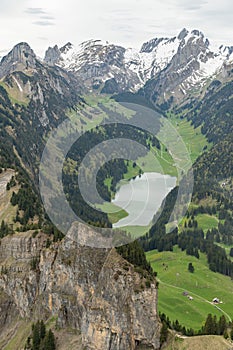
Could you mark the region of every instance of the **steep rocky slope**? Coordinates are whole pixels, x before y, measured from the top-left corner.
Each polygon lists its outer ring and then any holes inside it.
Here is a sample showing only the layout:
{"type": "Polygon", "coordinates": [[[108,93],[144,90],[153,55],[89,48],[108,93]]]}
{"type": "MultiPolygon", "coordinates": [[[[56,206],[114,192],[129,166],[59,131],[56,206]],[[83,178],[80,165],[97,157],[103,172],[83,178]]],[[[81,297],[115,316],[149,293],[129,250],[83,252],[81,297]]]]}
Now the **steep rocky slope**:
{"type": "Polygon", "coordinates": [[[47,49],[45,56],[45,62],[53,66],[59,66],[73,73],[80,79],[84,80],[89,89],[103,89],[102,92],[113,93],[127,91],[136,91],[144,86],[148,82],[145,89],[146,96],[158,102],[171,99],[181,100],[185,98],[186,94],[192,91],[201,89],[221,71],[224,70],[224,66],[233,60],[233,47],[221,47],[217,50],[211,47],[209,41],[202,32],[195,30],[190,31],[183,29],[178,35],[171,38],[155,38],[143,44],[140,50],[130,48],[126,49],[122,47],[99,40],[91,40],[83,43],[77,47],[69,43],[61,48],[56,47],[47,49]]]}
{"type": "Polygon", "coordinates": [[[58,67],[50,67],[38,60],[29,45],[25,43],[20,43],[14,47],[8,55],[4,57],[0,63],[0,123],[1,127],[0,134],[0,167],[11,167],[17,163],[22,162],[23,166],[34,175],[36,172],[35,163],[39,161],[43,148],[45,138],[49,131],[58,125],[65,119],[68,110],[75,107],[82,100],[79,96],[80,90],[79,84],[71,74],[58,67]]]}
{"type": "Polygon", "coordinates": [[[85,82],[85,85],[90,89],[96,89],[103,88],[105,82],[111,82],[115,85],[113,93],[126,90],[129,91],[133,91],[138,87],[140,87],[140,80],[137,74],[131,70],[127,69],[124,63],[126,50],[125,48],[97,40],[91,40],[81,44],[77,49],[70,42],[60,49],[56,46],[48,49],[45,55],[45,62],[53,66],[59,66],[75,74],[77,78],[85,82]]]}
{"type": "MultiPolygon", "coordinates": [[[[1,298],[1,308],[3,312],[11,305],[15,305],[14,313],[10,313],[11,318],[17,317],[13,314],[19,312],[21,317],[28,319],[48,318],[52,316],[57,316],[57,326],[62,328],[69,327],[82,333],[82,343],[87,349],[104,350],[118,350],[136,349],[143,344],[146,348],[159,349],[159,337],[160,325],[157,313],[157,292],[155,280],[148,286],[144,277],[137,272],[134,267],[118,255],[115,250],[92,249],[80,246],[66,238],[60,243],[53,244],[46,249],[47,236],[42,233],[33,238],[32,233],[26,232],[2,239],[0,246],[0,263],[1,267],[0,286],[6,296],[1,298]]],[[[6,312],[5,318],[0,320],[2,327],[13,320],[8,320],[6,312]]],[[[82,230],[82,226],[79,226],[78,230],[82,230]]]]}

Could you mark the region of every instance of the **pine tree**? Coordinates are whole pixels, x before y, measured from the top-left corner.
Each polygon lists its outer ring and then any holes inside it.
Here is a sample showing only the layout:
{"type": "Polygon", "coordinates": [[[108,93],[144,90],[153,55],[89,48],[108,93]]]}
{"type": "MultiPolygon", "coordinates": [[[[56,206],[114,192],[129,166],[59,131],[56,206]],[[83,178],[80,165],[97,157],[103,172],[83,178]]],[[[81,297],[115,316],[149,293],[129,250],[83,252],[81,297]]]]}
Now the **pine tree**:
{"type": "Polygon", "coordinates": [[[230,256],[233,257],[233,248],[231,248],[230,252],[230,256]]]}
{"type": "Polygon", "coordinates": [[[199,255],[198,248],[195,248],[194,251],[194,255],[198,260],[200,256],[199,255]]]}
{"type": "Polygon", "coordinates": [[[43,339],[45,338],[46,332],[46,328],[44,323],[43,320],[40,322],[40,338],[43,339]]]}
{"type": "Polygon", "coordinates": [[[214,329],[212,328],[214,328],[212,314],[208,314],[204,327],[204,334],[208,335],[213,334],[214,329]]]}
{"type": "Polygon", "coordinates": [[[232,327],[230,334],[230,338],[233,342],[233,329],[232,327]]]}
{"type": "Polygon", "coordinates": [[[167,339],[168,333],[168,329],[167,325],[165,321],[164,322],[163,320],[162,325],[160,336],[160,343],[163,344],[167,339]]]}
{"type": "Polygon", "coordinates": [[[213,320],[213,330],[212,334],[217,335],[218,333],[218,324],[216,315],[214,315],[213,320]]]}
{"type": "Polygon", "coordinates": [[[191,273],[195,272],[194,271],[194,265],[193,267],[192,263],[189,263],[188,267],[188,271],[191,273]]]}
{"type": "Polygon", "coordinates": [[[55,342],[55,338],[53,333],[50,329],[46,335],[44,343],[44,349],[47,350],[54,350],[56,349],[55,342]]]}
{"type": "Polygon", "coordinates": [[[225,330],[227,329],[227,324],[226,319],[224,315],[222,315],[219,320],[219,334],[222,335],[223,335],[225,330]]]}
{"type": "Polygon", "coordinates": [[[33,328],[32,343],[32,350],[39,350],[40,344],[40,325],[38,321],[34,326],[33,324],[33,328]]]}

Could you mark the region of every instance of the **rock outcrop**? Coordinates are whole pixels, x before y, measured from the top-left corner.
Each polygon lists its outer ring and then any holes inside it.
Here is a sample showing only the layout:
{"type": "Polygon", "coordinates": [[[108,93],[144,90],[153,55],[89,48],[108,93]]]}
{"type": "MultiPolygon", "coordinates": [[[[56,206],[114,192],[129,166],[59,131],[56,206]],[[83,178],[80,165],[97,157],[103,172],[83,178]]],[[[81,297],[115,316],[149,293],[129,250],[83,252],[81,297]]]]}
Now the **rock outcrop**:
{"type": "Polygon", "coordinates": [[[231,46],[227,47],[222,46],[217,50],[211,46],[209,40],[197,29],[190,31],[184,28],[178,35],[170,38],[154,38],[143,44],[140,50],[130,48],[126,49],[120,46],[111,44],[97,40],[89,40],[75,47],[70,43],[59,49],[57,45],[52,48],[50,47],[46,52],[44,61],[51,66],[59,66],[74,74],[78,80],[81,80],[88,89],[110,94],[128,91],[135,92],[143,89],[142,93],[158,104],[166,102],[169,103],[185,100],[189,94],[193,96],[197,94],[208,85],[211,80],[215,79],[218,74],[224,70],[224,65],[232,64],[233,56],[233,50],[231,46]]]}
{"type": "Polygon", "coordinates": [[[3,57],[3,58],[0,65],[0,79],[13,72],[22,70],[27,69],[27,70],[36,68],[36,56],[35,54],[28,44],[24,42],[18,44],[11,50],[7,56],[3,57]]]}
{"type": "Polygon", "coordinates": [[[5,237],[1,240],[0,251],[0,286],[15,305],[21,316],[25,318],[37,319],[43,317],[45,320],[52,316],[57,316],[57,324],[61,329],[67,327],[81,331],[83,346],[91,350],[132,350],[142,347],[146,349],[159,349],[159,341],[160,325],[157,312],[157,294],[156,283],[154,279],[148,284],[148,280],[118,254],[115,249],[96,249],[81,246],[66,237],[61,243],[52,243],[48,249],[47,235],[39,233],[34,239],[31,232],[5,237]]]}

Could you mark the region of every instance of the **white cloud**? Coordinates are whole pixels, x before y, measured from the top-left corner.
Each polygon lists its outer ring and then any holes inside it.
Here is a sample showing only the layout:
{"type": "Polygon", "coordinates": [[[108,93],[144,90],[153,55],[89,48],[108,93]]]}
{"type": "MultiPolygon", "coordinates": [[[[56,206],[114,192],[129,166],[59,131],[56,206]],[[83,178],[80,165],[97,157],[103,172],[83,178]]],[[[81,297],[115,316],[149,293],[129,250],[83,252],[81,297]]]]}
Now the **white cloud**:
{"type": "Polygon", "coordinates": [[[233,30],[232,26],[233,14],[233,3],[229,0],[197,0],[193,3],[188,0],[103,0],[96,1],[92,0],[79,1],[74,0],[0,0],[0,28],[1,32],[0,49],[9,49],[19,41],[28,41],[40,56],[49,45],[62,45],[69,41],[76,44],[91,38],[98,38],[108,40],[125,46],[140,47],[143,42],[158,36],[174,36],[184,27],[201,30],[211,41],[215,41],[219,44],[233,44],[233,30]]]}
{"type": "Polygon", "coordinates": [[[29,8],[28,8],[24,11],[27,13],[34,15],[41,14],[45,14],[46,12],[41,8],[31,7],[29,8]]]}

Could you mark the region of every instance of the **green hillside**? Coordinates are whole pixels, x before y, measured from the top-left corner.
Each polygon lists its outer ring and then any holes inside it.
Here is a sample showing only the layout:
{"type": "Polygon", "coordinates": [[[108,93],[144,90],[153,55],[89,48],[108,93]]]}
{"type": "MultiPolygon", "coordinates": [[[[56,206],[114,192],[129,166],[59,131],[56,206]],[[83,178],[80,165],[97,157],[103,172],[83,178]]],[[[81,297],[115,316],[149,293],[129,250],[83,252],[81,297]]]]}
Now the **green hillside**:
{"type": "Polygon", "coordinates": [[[209,270],[205,254],[200,254],[200,259],[187,255],[175,246],[174,252],[163,252],[159,253],[155,250],[147,253],[147,258],[151,263],[154,270],[158,272],[159,288],[159,293],[158,306],[159,310],[167,315],[172,321],[178,319],[181,324],[199,331],[208,313],[216,314],[219,317],[223,312],[228,320],[233,319],[233,283],[231,279],[218,273],[215,273],[209,270]],[[219,298],[223,303],[215,307],[211,302],[215,297],[219,298]],[[188,271],[188,265],[191,261],[195,269],[193,274],[188,271]],[[183,296],[183,291],[187,291],[194,300],[189,300],[187,296],[183,296]]]}

